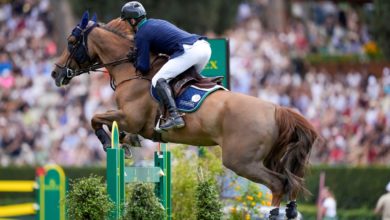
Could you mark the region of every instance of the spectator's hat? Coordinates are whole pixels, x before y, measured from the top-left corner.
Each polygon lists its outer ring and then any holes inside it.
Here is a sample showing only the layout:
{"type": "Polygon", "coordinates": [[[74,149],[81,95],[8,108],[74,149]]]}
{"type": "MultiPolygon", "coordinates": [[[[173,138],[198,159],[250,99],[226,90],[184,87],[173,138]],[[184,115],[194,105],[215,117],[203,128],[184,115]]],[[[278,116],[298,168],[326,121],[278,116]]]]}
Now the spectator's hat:
{"type": "Polygon", "coordinates": [[[389,193],[390,191],[390,181],[386,186],[386,189],[389,193]]]}

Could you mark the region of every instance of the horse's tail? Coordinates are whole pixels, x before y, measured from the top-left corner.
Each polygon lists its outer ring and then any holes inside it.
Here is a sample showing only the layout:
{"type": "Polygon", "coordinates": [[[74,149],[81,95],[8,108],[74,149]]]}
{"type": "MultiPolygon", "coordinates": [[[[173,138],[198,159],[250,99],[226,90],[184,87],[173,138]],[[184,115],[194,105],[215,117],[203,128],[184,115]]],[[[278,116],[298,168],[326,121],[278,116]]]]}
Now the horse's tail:
{"type": "Polygon", "coordinates": [[[307,195],[311,193],[306,189],[303,178],[305,174],[306,169],[309,164],[309,158],[312,147],[318,138],[319,136],[312,125],[301,115],[289,108],[276,106],[275,115],[276,124],[279,129],[279,135],[270,152],[265,160],[265,166],[274,171],[285,175],[287,179],[285,185],[284,193],[291,192],[297,193],[300,191],[307,195]]]}

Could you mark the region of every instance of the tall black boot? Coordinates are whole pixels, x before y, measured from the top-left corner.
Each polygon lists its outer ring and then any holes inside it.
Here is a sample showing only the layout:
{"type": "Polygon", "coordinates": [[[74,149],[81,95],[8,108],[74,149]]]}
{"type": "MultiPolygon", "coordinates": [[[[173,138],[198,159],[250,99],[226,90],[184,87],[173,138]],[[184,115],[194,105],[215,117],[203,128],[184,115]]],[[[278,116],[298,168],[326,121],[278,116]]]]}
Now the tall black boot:
{"type": "Polygon", "coordinates": [[[180,128],[185,126],[185,123],[183,119],[180,115],[177,109],[175,101],[172,94],[172,91],[169,85],[165,79],[159,79],[156,84],[156,89],[157,93],[160,98],[162,103],[167,109],[169,113],[169,116],[165,122],[159,126],[163,130],[168,130],[174,128],[180,128]]]}

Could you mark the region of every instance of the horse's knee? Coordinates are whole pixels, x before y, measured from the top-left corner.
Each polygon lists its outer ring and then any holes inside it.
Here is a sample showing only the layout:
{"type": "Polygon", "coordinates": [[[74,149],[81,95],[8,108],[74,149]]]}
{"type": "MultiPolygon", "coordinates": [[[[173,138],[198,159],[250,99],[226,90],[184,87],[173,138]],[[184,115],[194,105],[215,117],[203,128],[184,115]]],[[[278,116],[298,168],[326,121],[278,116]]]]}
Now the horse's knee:
{"type": "Polygon", "coordinates": [[[91,124],[92,128],[96,131],[97,129],[102,128],[102,124],[100,123],[98,118],[97,115],[94,115],[91,120],[91,124]]]}

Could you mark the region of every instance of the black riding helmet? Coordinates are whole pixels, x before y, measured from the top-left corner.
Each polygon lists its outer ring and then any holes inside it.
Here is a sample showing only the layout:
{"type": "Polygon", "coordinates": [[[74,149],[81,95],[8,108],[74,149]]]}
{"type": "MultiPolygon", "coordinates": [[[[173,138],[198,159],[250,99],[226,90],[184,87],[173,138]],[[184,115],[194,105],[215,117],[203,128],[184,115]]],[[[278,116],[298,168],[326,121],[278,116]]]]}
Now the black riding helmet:
{"type": "Polygon", "coordinates": [[[121,12],[121,19],[124,20],[135,19],[139,18],[143,16],[146,16],[146,12],[142,4],[137,1],[132,1],[127,3],[122,7],[121,12]]]}

